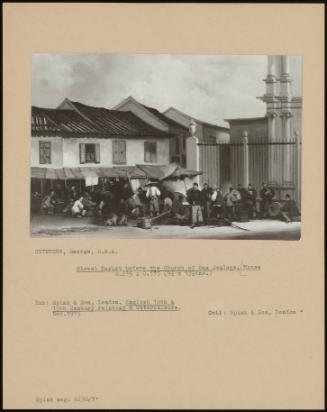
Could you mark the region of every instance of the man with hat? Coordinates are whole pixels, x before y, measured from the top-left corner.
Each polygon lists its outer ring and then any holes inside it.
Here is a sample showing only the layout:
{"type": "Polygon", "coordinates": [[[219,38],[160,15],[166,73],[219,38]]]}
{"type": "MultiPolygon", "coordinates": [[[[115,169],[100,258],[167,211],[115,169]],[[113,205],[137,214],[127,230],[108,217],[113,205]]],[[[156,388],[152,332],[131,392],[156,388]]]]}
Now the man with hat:
{"type": "Polygon", "coordinates": [[[157,186],[156,187],[157,182],[151,182],[147,184],[148,188],[146,193],[146,197],[149,201],[149,207],[150,215],[151,217],[156,216],[159,214],[159,198],[161,194],[161,193],[157,186]]]}
{"type": "Polygon", "coordinates": [[[194,228],[197,224],[201,224],[203,221],[202,207],[203,203],[203,197],[198,187],[198,185],[195,181],[192,188],[188,190],[187,194],[187,198],[192,208],[192,223],[191,228],[194,228]]]}
{"type": "Polygon", "coordinates": [[[272,203],[275,193],[272,187],[268,187],[266,183],[264,182],[260,191],[261,205],[261,214],[262,214],[264,218],[268,217],[268,213],[269,207],[272,203]]]}
{"type": "Polygon", "coordinates": [[[204,220],[206,224],[207,224],[210,218],[211,212],[211,208],[212,202],[211,198],[212,194],[212,190],[208,185],[207,183],[204,183],[203,188],[201,192],[202,196],[202,200],[204,216],[204,220]]]}
{"type": "Polygon", "coordinates": [[[215,214],[215,216],[218,220],[223,218],[224,216],[225,207],[222,193],[218,186],[214,184],[211,198],[212,204],[212,208],[215,214]]]}

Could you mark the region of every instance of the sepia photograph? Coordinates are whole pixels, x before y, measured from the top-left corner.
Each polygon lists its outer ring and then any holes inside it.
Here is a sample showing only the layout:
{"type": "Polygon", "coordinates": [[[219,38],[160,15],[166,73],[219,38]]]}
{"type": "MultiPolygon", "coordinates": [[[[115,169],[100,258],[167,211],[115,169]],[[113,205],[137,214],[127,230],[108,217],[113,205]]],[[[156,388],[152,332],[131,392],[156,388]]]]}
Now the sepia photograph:
{"type": "Polygon", "coordinates": [[[269,410],[316,410],[324,406],[324,167],[325,20],[322,6],[314,3],[88,3],[8,3],[4,8],[3,144],[4,148],[4,262],[3,266],[4,300],[4,410],[269,410]]]}
{"type": "Polygon", "coordinates": [[[185,239],[236,239],[299,240],[301,235],[302,56],[277,55],[117,54],[42,54],[32,55],[31,162],[31,181],[30,228],[32,237],[45,237],[185,239]]]}

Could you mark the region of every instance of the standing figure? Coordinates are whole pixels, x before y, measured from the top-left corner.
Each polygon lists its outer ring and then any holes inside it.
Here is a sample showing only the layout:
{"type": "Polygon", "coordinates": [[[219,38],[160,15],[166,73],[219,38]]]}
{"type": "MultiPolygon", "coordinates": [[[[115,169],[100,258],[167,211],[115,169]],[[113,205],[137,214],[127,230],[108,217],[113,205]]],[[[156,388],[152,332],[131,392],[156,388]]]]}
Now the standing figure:
{"type": "Polygon", "coordinates": [[[125,181],[121,187],[119,189],[118,194],[119,198],[119,202],[117,206],[118,220],[117,224],[120,225],[128,225],[127,216],[133,208],[134,204],[132,197],[134,193],[129,183],[130,182],[125,181]]]}
{"type": "Polygon", "coordinates": [[[249,184],[248,187],[248,197],[249,201],[252,211],[252,217],[256,217],[256,211],[257,213],[256,207],[257,191],[252,186],[252,184],[249,184]]]}
{"type": "Polygon", "coordinates": [[[242,184],[238,184],[237,191],[239,194],[239,199],[237,199],[241,201],[242,204],[247,197],[247,191],[243,186],[242,184]]]}
{"type": "Polygon", "coordinates": [[[179,194],[175,198],[172,205],[172,210],[173,216],[176,220],[178,224],[182,225],[186,223],[189,219],[190,218],[190,214],[188,208],[183,203],[183,195],[179,194]]]}
{"type": "Polygon", "coordinates": [[[266,183],[263,183],[260,191],[261,205],[261,214],[264,218],[268,216],[268,210],[271,203],[275,195],[273,188],[271,188],[267,187],[266,183]]]}
{"type": "Polygon", "coordinates": [[[227,215],[230,220],[234,219],[236,217],[235,210],[235,205],[238,199],[232,186],[231,188],[230,186],[229,191],[225,196],[224,199],[226,203],[226,207],[227,215]]]}
{"type": "Polygon", "coordinates": [[[157,186],[155,182],[150,182],[149,185],[150,185],[146,193],[146,196],[149,201],[149,209],[150,215],[151,217],[156,216],[159,214],[159,197],[161,193],[157,186]]]}
{"type": "Polygon", "coordinates": [[[207,185],[209,184],[205,183],[201,192],[202,196],[202,201],[204,212],[204,222],[207,224],[209,220],[211,213],[211,208],[212,200],[211,202],[212,189],[207,185]]]}
{"type": "Polygon", "coordinates": [[[105,190],[100,193],[99,197],[100,201],[98,205],[98,214],[100,217],[104,217],[108,216],[116,210],[116,197],[112,191],[110,190],[105,190]]]}
{"type": "Polygon", "coordinates": [[[223,218],[225,209],[223,196],[221,191],[216,184],[215,186],[214,184],[213,190],[211,195],[212,207],[213,212],[214,210],[215,216],[218,220],[223,218]]]}
{"type": "Polygon", "coordinates": [[[187,198],[192,208],[192,223],[191,228],[193,228],[197,225],[203,223],[202,204],[202,195],[197,183],[194,183],[192,188],[187,192],[187,198]]]}

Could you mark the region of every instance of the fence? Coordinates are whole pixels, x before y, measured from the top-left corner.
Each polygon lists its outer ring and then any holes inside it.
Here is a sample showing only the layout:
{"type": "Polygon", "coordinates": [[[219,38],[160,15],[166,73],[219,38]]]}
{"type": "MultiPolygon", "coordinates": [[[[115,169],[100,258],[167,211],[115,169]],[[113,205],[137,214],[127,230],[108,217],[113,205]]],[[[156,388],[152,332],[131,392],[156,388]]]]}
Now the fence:
{"type": "Polygon", "coordinates": [[[286,190],[297,202],[300,207],[301,201],[301,142],[296,139],[285,142],[256,142],[234,143],[198,143],[200,168],[203,173],[201,180],[202,183],[207,182],[210,186],[216,184],[225,190],[230,186],[235,187],[240,183],[246,186],[250,183],[258,190],[263,182],[274,184],[278,196],[282,197],[286,190]]]}

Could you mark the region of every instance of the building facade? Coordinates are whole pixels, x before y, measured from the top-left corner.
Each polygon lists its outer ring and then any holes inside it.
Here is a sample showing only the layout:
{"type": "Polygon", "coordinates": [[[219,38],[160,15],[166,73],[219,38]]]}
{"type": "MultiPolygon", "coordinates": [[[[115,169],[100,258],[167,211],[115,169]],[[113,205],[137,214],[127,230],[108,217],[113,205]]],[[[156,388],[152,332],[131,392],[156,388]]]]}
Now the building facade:
{"type": "Polygon", "coordinates": [[[150,125],[171,135],[169,149],[170,162],[175,163],[183,167],[186,167],[186,140],[189,135],[188,126],[180,123],[160,112],[155,108],[143,105],[131,96],[129,96],[113,108],[114,110],[125,111],[130,111],[150,125]]]}
{"type": "Polygon", "coordinates": [[[230,139],[230,132],[229,128],[206,122],[195,118],[173,107],[171,107],[163,113],[168,117],[188,128],[194,128],[196,135],[192,137],[190,131],[186,143],[186,148],[187,168],[193,170],[199,170],[203,173],[197,177],[198,183],[202,184],[205,183],[220,185],[226,178],[225,176],[229,169],[229,160],[224,150],[211,150],[212,145],[229,143],[230,139]],[[198,148],[200,144],[202,151],[198,148]]]}
{"type": "MultiPolygon", "coordinates": [[[[132,177],[136,165],[168,165],[170,161],[170,135],[166,132],[148,124],[130,112],[123,112],[93,107],[66,99],[57,109],[49,109],[32,107],[31,128],[31,155],[32,179],[55,180],[82,180],[87,186],[89,182],[96,184],[98,177],[119,177],[119,170],[124,177],[129,170],[132,177]]],[[[51,187],[53,182],[48,183],[47,187],[51,187]]]]}
{"type": "MultiPolygon", "coordinates": [[[[225,119],[230,124],[229,133],[229,139],[217,139],[215,143],[209,140],[203,139],[203,128],[196,121],[194,125],[195,131],[194,136],[188,139],[188,157],[189,167],[204,171],[200,181],[207,181],[210,185],[217,184],[225,190],[230,186],[234,187],[240,183],[246,186],[250,183],[259,189],[263,181],[275,189],[276,199],[284,199],[287,192],[301,208],[301,139],[302,99],[297,89],[291,86],[293,81],[290,60],[290,56],[268,56],[265,95],[259,98],[266,104],[266,114],[261,117],[225,119]]],[[[175,119],[184,117],[178,111],[170,109],[175,119]]]]}

